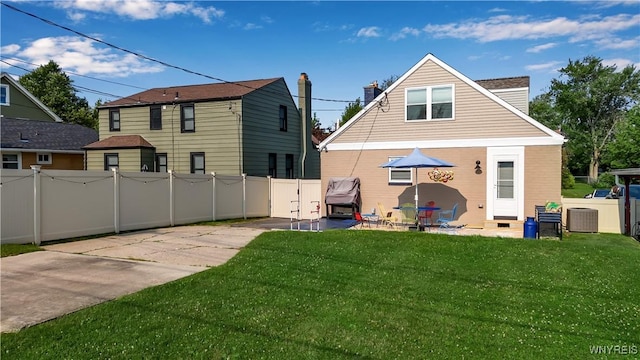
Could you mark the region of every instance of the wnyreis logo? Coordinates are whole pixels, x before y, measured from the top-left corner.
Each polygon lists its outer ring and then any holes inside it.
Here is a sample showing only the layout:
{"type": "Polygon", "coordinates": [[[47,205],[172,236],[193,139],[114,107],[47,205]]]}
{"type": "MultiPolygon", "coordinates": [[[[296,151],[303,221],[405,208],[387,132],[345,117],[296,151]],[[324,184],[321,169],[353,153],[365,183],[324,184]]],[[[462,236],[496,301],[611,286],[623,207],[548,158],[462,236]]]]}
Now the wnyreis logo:
{"type": "Polygon", "coordinates": [[[638,345],[593,345],[589,347],[591,354],[598,354],[609,355],[613,354],[618,355],[634,355],[638,354],[638,345]]]}

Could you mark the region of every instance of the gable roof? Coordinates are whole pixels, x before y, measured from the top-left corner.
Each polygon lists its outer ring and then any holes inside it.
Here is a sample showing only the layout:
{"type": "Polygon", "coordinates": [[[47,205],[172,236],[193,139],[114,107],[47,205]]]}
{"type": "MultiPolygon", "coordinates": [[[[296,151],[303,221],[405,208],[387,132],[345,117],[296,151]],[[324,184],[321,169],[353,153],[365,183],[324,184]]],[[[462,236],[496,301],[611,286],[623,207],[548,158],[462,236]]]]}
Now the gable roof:
{"type": "Polygon", "coordinates": [[[156,148],[146,140],[140,135],[120,135],[118,136],[112,136],[108,138],[88,144],[83,148],[89,150],[112,149],[142,148],[156,148]]]}
{"type": "Polygon", "coordinates": [[[346,123],[323,141],[321,143],[318,148],[319,152],[324,149],[335,139],[348,129],[373,108],[377,106],[379,102],[395,89],[406,79],[411,76],[417,71],[426,63],[430,61],[439,66],[466,84],[522,119],[547,134],[554,143],[562,144],[564,141],[564,137],[535,120],[479,84],[448,65],[430,53],[429,53],[398,79],[388,88],[369,103],[346,123]]]}
{"type": "Polygon", "coordinates": [[[0,146],[3,150],[10,149],[39,150],[66,151],[82,151],[83,146],[98,140],[98,133],[93,129],[81,125],[48,121],[7,118],[0,118],[1,134],[1,139],[0,146]]]}
{"type": "Polygon", "coordinates": [[[4,79],[13,86],[43,111],[53,118],[57,122],[63,122],[63,120],[59,117],[50,109],[45,105],[37,98],[32,94],[17,81],[12,78],[11,76],[4,72],[0,73],[0,78],[4,79]]]}
{"type": "Polygon", "coordinates": [[[108,107],[159,104],[163,104],[177,102],[186,102],[216,100],[240,98],[240,97],[283,78],[266,79],[231,82],[178,86],[174,86],[163,88],[155,88],[135,94],[110,102],[103,104],[100,108],[108,107]]]}

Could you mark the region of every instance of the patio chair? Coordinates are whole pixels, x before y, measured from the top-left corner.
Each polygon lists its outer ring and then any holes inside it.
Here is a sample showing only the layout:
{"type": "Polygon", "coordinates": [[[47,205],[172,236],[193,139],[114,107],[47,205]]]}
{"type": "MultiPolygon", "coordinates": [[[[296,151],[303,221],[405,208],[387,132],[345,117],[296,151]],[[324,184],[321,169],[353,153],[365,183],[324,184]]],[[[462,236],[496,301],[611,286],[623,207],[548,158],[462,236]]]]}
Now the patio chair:
{"type": "Polygon", "coordinates": [[[354,226],[360,225],[360,228],[363,228],[365,221],[362,216],[360,212],[354,212],[354,216],[355,222],[354,226]]]}
{"type": "Polygon", "coordinates": [[[378,202],[377,205],[379,212],[380,216],[380,220],[382,224],[392,228],[396,226],[395,225],[397,221],[397,217],[393,216],[393,212],[389,211],[387,211],[382,203],[378,202]]]}
{"type": "Polygon", "coordinates": [[[440,224],[441,229],[442,228],[446,228],[450,227],[450,222],[454,221],[456,215],[458,204],[457,202],[450,210],[441,210],[438,215],[438,217],[436,221],[436,223],[440,224]]]}
{"type": "Polygon", "coordinates": [[[415,225],[417,220],[416,216],[416,212],[417,210],[414,204],[412,203],[405,203],[401,205],[400,209],[402,216],[402,224],[405,225],[415,225]]]}
{"type": "MultiPolygon", "coordinates": [[[[433,225],[433,221],[432,217],[434,211],[432,210],[426,210],[422,211],[419,211],[418,215],[419,223],[425,227],[433,225]]],[[[425,206],[430,207],[435,207],[435,201],[428,201],[425,205],[425,206]]]]}

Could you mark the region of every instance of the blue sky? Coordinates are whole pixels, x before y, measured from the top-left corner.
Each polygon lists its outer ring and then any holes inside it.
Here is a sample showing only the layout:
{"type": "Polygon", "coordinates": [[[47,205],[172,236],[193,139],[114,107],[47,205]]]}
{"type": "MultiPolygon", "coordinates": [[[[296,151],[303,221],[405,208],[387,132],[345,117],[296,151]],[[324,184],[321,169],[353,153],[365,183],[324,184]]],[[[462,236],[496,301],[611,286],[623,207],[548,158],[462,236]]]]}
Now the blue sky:
{"type": "Polygon", "coordinates": [[[429,1],[423,2],[339,1],[200,1],[98,0],[6,1],[2,2],[66,28],[57,27],[5,6],[1,7],[1,70],[17,76],[53,59],[66,71],[92,106],[98,98],[108,102],[149,88],[217,82],[283,77],[293,95],[297,95],[297,81],[302,71],[307,73],[313,85],[313,110],[326,128],[338,119],[348,102],[363,97],[363,87],[376,80],[380,82],[394,75],[401,76],[429,52],[473,80],[527,75],[531,77],[531,98],[544,91],[567,63],[591,55],[601,58],[605,65],[616,65],[619,69],[631,64],[640,67],[640,1],[483,1],[429,1]],[[180,68],[206,75],[202,76],[149,61],[84,37],[79,33],[180,68]]]}

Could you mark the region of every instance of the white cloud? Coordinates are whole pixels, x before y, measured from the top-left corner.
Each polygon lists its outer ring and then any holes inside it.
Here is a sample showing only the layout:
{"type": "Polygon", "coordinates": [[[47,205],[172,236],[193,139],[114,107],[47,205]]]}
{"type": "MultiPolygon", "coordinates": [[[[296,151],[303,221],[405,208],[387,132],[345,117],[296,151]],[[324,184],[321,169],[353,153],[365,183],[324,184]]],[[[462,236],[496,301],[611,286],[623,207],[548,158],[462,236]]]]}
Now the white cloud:
{"type": "Polygon", "coordinates": [[[373,26],[369,27],[361,28],[357,33],[357,37],[368,37],[366,38],[375,37],[379,37],[381,36],[379,32],[380,31],[379,27],[375,26],[373,26]]]}
{"type": "Polygon", "coordinates": [[[264,28],[260,25],[259,25],[252,23],[248,23],[242,28],[245,30],[252,30],[264,28]]]}
{"type": "Polygon", "coordinates": [[[635,64],[632,60],[619,58],[617,59],[603,59],[602,61],[602,65],[605,66],[615,66],[617,71],[620,71],[629,65],[633,65],[637,67],[639,65],[635,64]]]}
{"type": "Polygon", "coordinates": [[[9,44],[11,45],[2,46],[0,49],[0,53],[4,55],[9,55],[17,53],[20,49],[20,46],[16,44],[9,44]]]}
{"type": "Polygon", "coordinates": [[[559,65],[563,63],[559,61],[550,61],[550,62],[539,64],[529,65],[525,66],[525,69],[529,71],[544,71],[549,70],[553,71],[557,70],[559,65]]]}
{"type": "Polygon", "coordinates": [[[76,23],[83,21],[86,17],[86,15],[85,13],[72,11],[68,11],[67,13],[67,17],[71,20],[76,23]]]}
{"type": "Polygon", "coordinates": [[[527,16],[521,16],[499,15],[480,22],[470,20],[458,23],[452,23],[440,25],[436,24],[428,24],[422,30],[437,38],[475,39],[481,42],[489,42],[503,40],[530,39],[540,39],[561,36],[570,36],[573,42],[602,38],[607,37],[614,32],[626,30],[636,27],[640,24],[640,14],[620,14],[603,18],[597,17],[585,18],[577,20],[573,20],[563,17],[548,19],[532,20],[527,16]]]}
{"type": "Polygon", "coordinates": [[[627,40],[623,40],[618,38],[602,39],[595,42],[602,49],[613,49],[620,50],[631,49],[635,49],[640,48],[640,37],[635,37],[637,38],[627,40]]]}
{"type": "Polygon", "coordinates": [[[177,15],[189,15],[197,17],[206,23],[210,23],[213,18],[220,18],[224,16],[224,11],[211,7],[203,7],[191,2],[171,2],[151,0],[57,0],[53,3],[58,7],[68,11],[68,16],[73,19],[78,18],[82,12],[89,12],[107,14],[115,14],[119,16],[137,20],[146,20],[171,17],[177,15]]]}
{"type": "Polygon", "coordinates": [[[83,75],[107,75],[117,77],[125,77],[132,74],[141,73],[154,73],[164,71],[162,66],[142,59],[132,54],[121,55],[108,48],[98,48],[96,42],[80,37],[65,36],[61,37],[48,37],[35,40],[21,51],[19,45],[9,45],[2,48],[9,48],[15,50],[13,55],[28,63],[43,65],[52,60],[65,70],[83,75]]]}
{"type": "Polygon", "coordinates": [[[526,52],[533,53],[539,53],[545,50],[547,50],[555,47],[559,44],[551,42],[553,43],[548,43],[540,45],[535,46],[526,50],[526,52]]]}
{"type": "Polygon", "coordinates": [[[420,35],[420,30],[418,29],[413,28],[409,27],[404,27],[397,33],[394,34],[389,38],[393,41],[403,39],[407,37],[407,35],[418,36],[420,35]]]}

